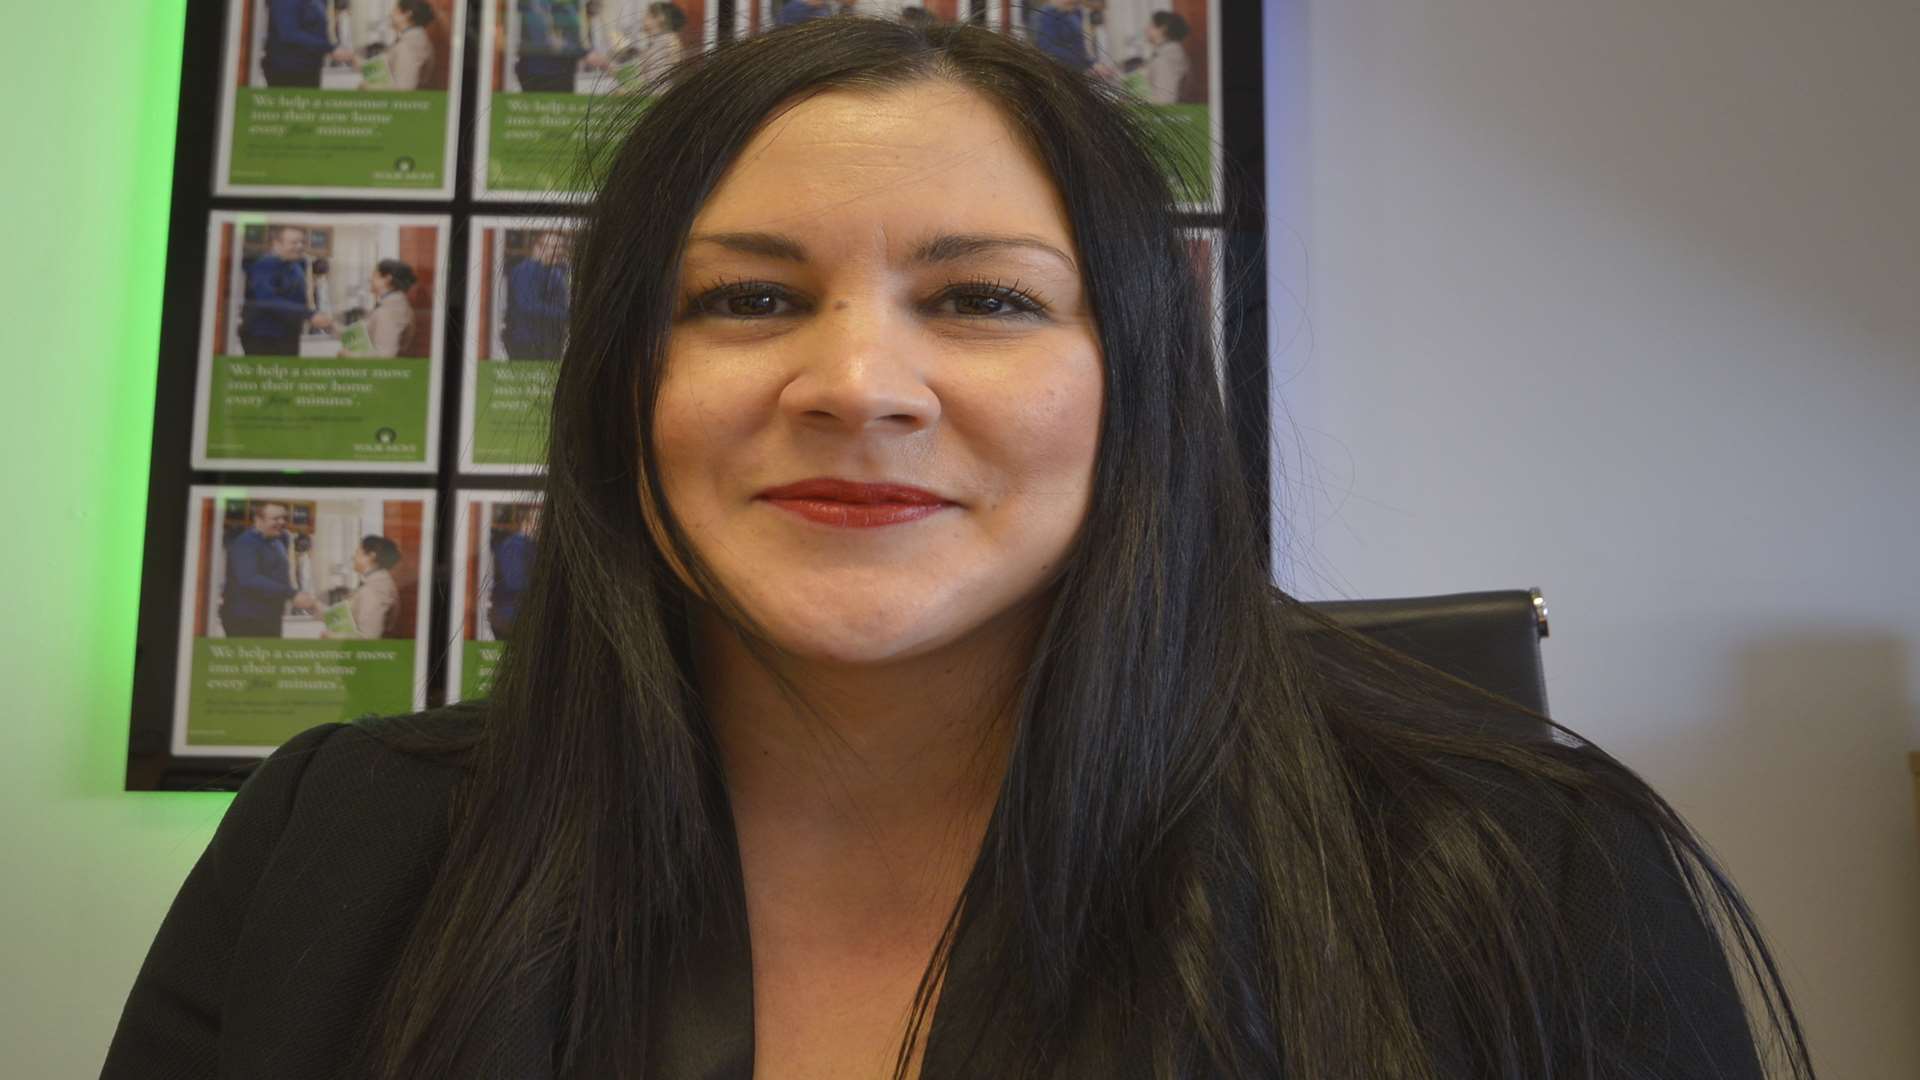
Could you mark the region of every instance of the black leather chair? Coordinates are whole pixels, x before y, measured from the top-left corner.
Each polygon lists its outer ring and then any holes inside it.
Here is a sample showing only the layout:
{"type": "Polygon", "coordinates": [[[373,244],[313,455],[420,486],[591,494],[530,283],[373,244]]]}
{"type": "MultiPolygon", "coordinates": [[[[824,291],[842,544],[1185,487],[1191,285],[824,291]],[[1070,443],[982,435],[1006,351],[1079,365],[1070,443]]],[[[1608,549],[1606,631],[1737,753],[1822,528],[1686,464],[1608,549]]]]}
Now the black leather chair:
{"type": "Polygon", "coordinates": [[[1335,619],[1343,625],[1479,687],[1501,695],[1542,714],[1549,716],[1539,640],[1548,636],[1548,610],[1539,589],[1460,593],[1425,597],[1313,602],[1306,605],[1335,619]]]}

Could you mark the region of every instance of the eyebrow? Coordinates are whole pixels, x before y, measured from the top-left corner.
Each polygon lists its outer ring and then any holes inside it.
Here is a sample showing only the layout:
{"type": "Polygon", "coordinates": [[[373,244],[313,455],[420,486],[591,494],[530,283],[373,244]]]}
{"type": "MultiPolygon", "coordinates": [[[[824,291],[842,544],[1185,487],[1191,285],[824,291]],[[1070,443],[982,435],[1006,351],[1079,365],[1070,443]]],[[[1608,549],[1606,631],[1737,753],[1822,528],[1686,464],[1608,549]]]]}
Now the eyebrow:
{"type": "MultiPolygon", "coordinates": [[[[1008,249],[1027,249],[1050,255],[1077,273],[1079,269],[1074,259],[1057,247],[1037,237],[1025,234],[964,234],[942,233],[920,244],[907,256],[909,265],[928,265],[956,260],[974,255],[1008,249]]],[[[803,263],[810,258],[803,244],[788,235],[770,232],[745,231],[695,234],[689,238],[689,244],[707,243],[740,253],[803,263]]]]}

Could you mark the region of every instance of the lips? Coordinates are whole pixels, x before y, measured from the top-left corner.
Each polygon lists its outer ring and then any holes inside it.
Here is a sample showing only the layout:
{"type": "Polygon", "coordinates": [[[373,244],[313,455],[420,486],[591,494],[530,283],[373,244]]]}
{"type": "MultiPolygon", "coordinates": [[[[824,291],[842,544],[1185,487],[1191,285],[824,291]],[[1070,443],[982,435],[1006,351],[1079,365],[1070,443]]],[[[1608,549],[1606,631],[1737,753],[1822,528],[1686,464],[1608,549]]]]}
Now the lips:
{"type": "Polygon", "coordinates": [[[930,516],[956,504],[933,493],[912,486],[884,483],[868,483],[830,478],[816,478],[767,489],[756,496],[777,508],[818,523],[836,527],[867,528],[904,524],[930,516]]]}

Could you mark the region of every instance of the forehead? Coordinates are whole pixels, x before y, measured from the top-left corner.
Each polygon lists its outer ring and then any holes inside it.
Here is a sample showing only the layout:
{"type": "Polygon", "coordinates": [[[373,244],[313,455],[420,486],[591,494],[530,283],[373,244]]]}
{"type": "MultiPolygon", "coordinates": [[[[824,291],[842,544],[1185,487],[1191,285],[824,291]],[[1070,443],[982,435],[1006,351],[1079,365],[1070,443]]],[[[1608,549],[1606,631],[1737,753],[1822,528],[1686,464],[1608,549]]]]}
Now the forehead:
{"type": "Polygon", "coordinates": [[[754,136],[696,217],[695,231],[773,230],[821,241],[915,243],[932,231],[987,229],[1040,235],[1071,251],[1070,229],[1061,196],[1046,168],[992,102],[973,91],[947,82],[930,80],[877,91],[829,91],[805,99],[774,117],[754,136]]]}

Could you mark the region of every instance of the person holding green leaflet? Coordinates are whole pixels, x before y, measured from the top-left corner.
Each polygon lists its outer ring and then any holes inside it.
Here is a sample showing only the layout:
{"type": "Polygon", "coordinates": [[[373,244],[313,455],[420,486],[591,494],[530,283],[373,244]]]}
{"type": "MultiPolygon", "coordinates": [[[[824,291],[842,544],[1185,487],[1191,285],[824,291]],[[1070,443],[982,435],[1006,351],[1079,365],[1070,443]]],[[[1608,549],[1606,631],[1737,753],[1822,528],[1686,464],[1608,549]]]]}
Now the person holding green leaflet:
{"type": "Polygon", "coordinates": [[[399,606],[399,590],[391,571],[403,558],[396,542],[382,535],[367,535],[352,554],[352,565],[361,582],[345,600],[355,629],[352,634],[330,629],[322,635],[327,638],[355,637],[368,639],[384,637],[392,625],[399,606]]]}
{"type": "Polygon", "coordinates": [[[393,45],[386,50],[392,90],[416,90],[421,88],[432,75],[436,51],[426,29],[437,17],[427,0],[398,0],[390,14],[390,23],[397,36],[393,45]]]}
{"type": "Polygon", "coordinates": [[[417,282],[417,275],[409,264],[399,259],[381,259],[371,275],[370,286],[375,302],[367,317],[367,327],[372,349],[371,355],[382,357],[400,357],[413,341],[414,313],[407,291],[417,282]]]}

